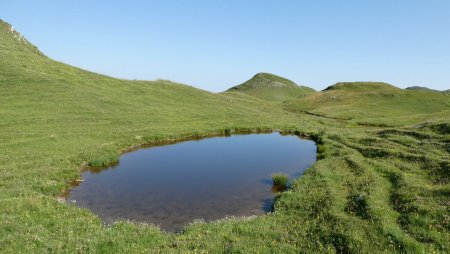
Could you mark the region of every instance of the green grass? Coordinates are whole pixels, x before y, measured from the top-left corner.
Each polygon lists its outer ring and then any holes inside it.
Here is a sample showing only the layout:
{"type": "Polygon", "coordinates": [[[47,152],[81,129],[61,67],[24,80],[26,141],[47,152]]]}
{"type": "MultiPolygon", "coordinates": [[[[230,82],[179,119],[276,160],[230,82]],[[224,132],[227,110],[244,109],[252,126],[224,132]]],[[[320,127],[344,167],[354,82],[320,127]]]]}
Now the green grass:
{"type": "Polygon", "coordinates": [[[442,91],[431,89],[426,87],[418,86],[413,86],[405,88],[407,90],[418,90],[427,91],[440,92],[442,91]]]}
{"type": "Polygon", "coordinates": [[[242,93],[261,99],[274,102],[281,102],[288,101],[294,99],[303,97],[307,95],[316,92],[311,88],[303,86],[299,86],[292,81],[272,74],[266,73],[258,73],[253,77],[249,80],[239,85],[233,87],[227,90],[227,92],[237,92],[242,93]]]}
{"type": "Polygon", "coordinates": [[[288,175],[284,173],[275,173],[271,175],[273,182],[274,185],[279,185],[286,186],[288,182],[288,175]]]}
{"type": "Polygon", "coordinates": [[[432,91],[420,90],[403,90],[384,83],[374,82],[350,82],[346,83],[339,83],[321,92],[311,94],[304,98],[289,101],[285,103],[285,109],[290,111],[308,113],[319,118],[330,118],[338,120],[351,120],[345,123],[355,125],[403,126],[413,123],[422,123],[427,122],[431,115],[435,118],[445,119],[450,113],[450,96],[445,94],[432,91]]]}
{"type": "Polygon", "coordinates": [[[437,253],[450,253],[449,240],[449,158],[450,148],[448,95],[418,91],[359,87],[348,89],[334,89],[315,93],[282,104],[238,92],[215,94],[168,81],[137,81],[119,80],[89,72],[45,58],[33,45],[17,40],[17,35],[10,32],[7,24],[0,22],[0,252],[7,253],[222,253],[437,253]],[[211,223],[197,222],[188,225],[181,234],[163,233],[155,226],[129,221],[120,221],[107,226],[90,211],[63,201],[60,197],[67,189],[71,180],[79,179],[81,167],[90,162],[101,164],[111,163],[121,153],[144,144],[169,142],[179,139],[240,131],[255,132],[277,129],[309,137],[317,142],[320,159],[300,178],[293,180],[291,188],[278,196],[273,212],[263,216],[242,218],[226,218],[211,223]]]}
{"type": "Polygon", "coordinates": [[[94,159],[89,161],[88,164],[89,166],[96,167],[102,167],[114,164],[119,162],[119,156],[117,155],[108,155],[103,157],[94,159]]]}

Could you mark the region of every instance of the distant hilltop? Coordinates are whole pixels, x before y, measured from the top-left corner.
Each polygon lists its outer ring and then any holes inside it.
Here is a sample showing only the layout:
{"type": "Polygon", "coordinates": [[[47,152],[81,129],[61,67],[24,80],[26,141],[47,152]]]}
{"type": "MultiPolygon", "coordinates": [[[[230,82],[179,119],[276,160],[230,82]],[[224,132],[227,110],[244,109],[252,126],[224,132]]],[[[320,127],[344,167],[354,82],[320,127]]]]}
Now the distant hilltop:
{"type": "MultiPolygon", "coordinates": [[[[420,86],[413,86],[405,88],[407,90],[417,90],[428,91],[441,92],[441,91],[432,89],[426,87],[420,86]]],[[[445,91],[442,92],[445,92],[449,90],[447,90],[445,91]]]]}
{"type": "Polygon", "coordinates": [[[400,90],[400,88],[398,88],[390,84],[382,82],[365,82],[360,81],[356,82],[339,82],[324,89],[324,91],[335,90],[348,90],[359,91],[380,90],[400,90]]]}
{"type": "Polygon", "coordinates": [[[256,89],[266,87],[278,88],[287,87],[297,87],[298,85],[292,81],[282,77],[268,73],[259,73],[255,75],[252,78],[241,84],[231,88],[231,89],[244,90],[256,89]]]}
{"type": "Polygon", "coordinates": [[[247,94],[251,96],[257,97],[261,99],[280,102],[301,97],[307,94],[315,92],[315,90],[311,88],[304,86],[299,86],[294,82],[290,80],[273,74],[267,73],[258,73],[252,77],[252,78],[241,84],[233,87],[227,90],[229,92],[239,92],[247,94]]]}

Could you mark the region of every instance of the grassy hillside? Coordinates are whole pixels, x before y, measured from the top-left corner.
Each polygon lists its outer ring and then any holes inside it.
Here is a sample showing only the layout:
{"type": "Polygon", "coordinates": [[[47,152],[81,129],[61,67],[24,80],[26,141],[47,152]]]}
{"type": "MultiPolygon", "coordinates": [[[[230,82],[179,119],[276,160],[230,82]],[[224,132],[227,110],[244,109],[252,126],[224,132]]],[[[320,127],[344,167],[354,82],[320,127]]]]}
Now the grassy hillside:
{"type": "Polygon", "coordinates": [[[450,185],[449,178],[450,126],[447,100],[425,92],[403,91],[393,88],[388,91],[363,91],[335,89],[309,95],[290,104],[278,104],[238,92],[215,94],[167,81],[135,81],[119,80],[89,72],[49,59],[11,29],[7,23],[0,23],[0,252],[7,253],[292,253],[449,253],[449,201],[450,185]],[[255,131],[281,128],[285,132],[308,135],[318,143],[318,162],[302,177],[294,181],[292,188],[278,197],[273,213],[264,216],[245,218],[229,218],[211,223],[198,222],[188,226],[179,234],[168,234],[151,225],[125,221],[106,226],[90,211],[65,202],[59,195],[67,189],[68,181],[80,177],[80,167],[90,161],[106,162],[128,148],[146,143],[239,130],[255,131]],[[335,116],[352,111],[352,120],[335,119],[304,113],[305,108],[335,116]],[[340,96],[340,103],[318,103],[324,95],[340,96]],[[369,119],[376,125],[360,126],[351,123],[369,119]],[[377,102],[393,110],[391,115],[374,106],[377,102]],[[401,107],[392,98],[400,94],[406,106],[401,107]],[[394,123],[396,127],[374,126],[387,121],[394,123]],[[370,98],[369,104],[357,97],[370,98]]]}
{"type": "Polygon", "coordinates": [[[231,92],[239,92],[265,100],[277,102],[281,102],[298,98],[302,97],[308,94],[315,92],[314,90],[308,87],[303,86],[299,86],[293,82],[289,80],[272,74],[264,73],[258,73],[253,77],[249,80],[237,86],[235,86],[226,91],[231,92]]]}
{"type": "Polygon", "coordinates": [[[427,91],[442,92],[437,90],[436,90],[425,87],[419,86],[413,86],[405,88],[407,90],[418,90],[427,91]]]}
{"type": "Polygon", "coordinates": [[[396,91],[400,90],[400,89],[387,83],[381,82],[340,82],[326,88],[325,91],[337,91],[335,90],[344,91],[354,92],[358,91],[363,92],[386,91],[396,91]]]}
{"type": "Polygon", "coordinates": [[[312,94],[306,97],[292,101],[286,104],[286,108],[293,111],[303,111],[322,116],[351,120],[355,123],[375,123],[387,125],[402,125],[411,121],[420,122],[425,122],[431,114],[436,117],[442,117],[447,116],[450,112],[450,97],[442,93],[437,93],[433,91],[417,90],[402,90],[386,83],[370,82],[348,82],[346,83],[339,83],[329,87],[321,92],[312,94]]]}

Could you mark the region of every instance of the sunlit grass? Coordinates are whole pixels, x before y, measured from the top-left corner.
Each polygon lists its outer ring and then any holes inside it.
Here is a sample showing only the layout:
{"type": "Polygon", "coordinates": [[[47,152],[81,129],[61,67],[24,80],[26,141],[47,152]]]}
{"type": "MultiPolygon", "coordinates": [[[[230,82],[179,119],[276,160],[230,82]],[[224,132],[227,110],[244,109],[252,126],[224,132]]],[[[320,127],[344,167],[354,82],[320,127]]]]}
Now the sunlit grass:
{"type": "Polygon", "coordinates": [[[288,175],[284,173],[275,173],[271,175],[273,182],[274,185],[277,185],[286,186],[288,182],[288,175]]]}
{"type": "Polygon", "coordinates": [[[31,44],[24,45],[11,37],[5,24],[0,22],[0,212],[0,251],[8,253],[140,253],[259,253],[337,253],[450,253],[448,224],[449,176],[449,142],[450,96],[424,92],[395,90],[381,91],[333,91],[313,93],[307,97],[284,103],[268,101],[237,92],[215,94],[167,81],[135,81],[119,80],[88,72],[56,62],[43,56],[31,44]],[[290,189],[278,195],[273,212],[267,215],[249,218],[230,218],[211,223],[194,223],[179,234],[166,234],[154,226],[125,221],[106,225],[90,211],[61,200],[60,196],[69,186],[69,181],[80,177],[80,168],[85,164],[104,165],[116,161],[119,154],[141,145],[209,135],[227,135],[236,131],[263,131],[276,130],[310,136],[317,143],[318,161],[302,177],[291,180],[290,189]],[[307,114],[304,110],[312,110],[314,114],[307,114]]]}

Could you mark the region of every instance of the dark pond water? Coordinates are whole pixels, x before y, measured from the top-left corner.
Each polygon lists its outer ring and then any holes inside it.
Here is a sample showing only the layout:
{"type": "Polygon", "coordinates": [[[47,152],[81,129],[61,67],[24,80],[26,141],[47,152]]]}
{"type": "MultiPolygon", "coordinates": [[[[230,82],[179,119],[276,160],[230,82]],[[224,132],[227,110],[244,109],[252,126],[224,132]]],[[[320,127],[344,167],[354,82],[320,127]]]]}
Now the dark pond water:
{"type": "Polygon", "coordinates": [[[119,164],[104,170],[92,170],[82,173],[83,182],[78,186],[71,189],[68,198],[76,201],[77,205],[90,209],[108,223],[118,219],[127,219],[155,224],[167,231],[176,231],[196,219],[203,219],[207,221],[223,218],[227,216],[246,216],[263,214],[271,210],[275,194],[272,188],[271,173],[282,172],[289,174],[290,179],[301,176],[316,160],[316,146],[314,142],[290,135],[286,136],[276,133],[266,134],[235,135],[228,137],[217,137],[141,149],[122,155],[119,164]]]}

